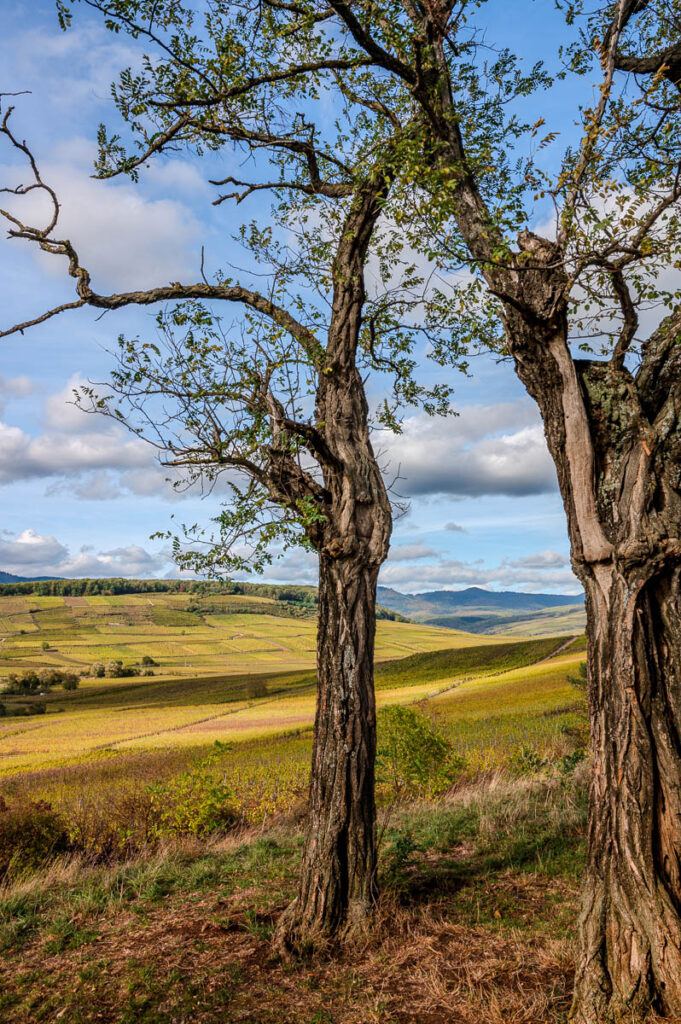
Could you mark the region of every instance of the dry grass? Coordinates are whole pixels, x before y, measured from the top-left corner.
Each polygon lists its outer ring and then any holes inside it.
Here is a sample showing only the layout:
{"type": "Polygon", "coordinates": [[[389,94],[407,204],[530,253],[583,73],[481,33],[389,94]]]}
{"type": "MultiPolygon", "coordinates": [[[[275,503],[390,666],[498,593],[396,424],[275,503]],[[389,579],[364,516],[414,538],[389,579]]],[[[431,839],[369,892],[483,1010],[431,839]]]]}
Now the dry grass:
{"type": "Polygon", "coordinates": [[[251,828],[218,841],[171,843],[125,867],[95,868],[74,858],[52,864],[46,873],[5,889],[0,895],[4,950],[0,968],[0,1020],[20,1024],[68,1020],[70,1024],[238,1024],[563,1024],[569,1007],[573,950],[568,931],[555,931],[556,902],[573,919],[577,896],[578,839],[569,839],[583,824],[575,810],[579,800],[551,781],[494,778],[464,787],[434,805],[403,806],[395,812],[382,853],[385,892],[371,928],[359,939],[321,958],[282,961],[273,954],[269,939],[274,921],[294,892],[301,838],[296,826],[282,824],[266,831],[251,828]],[[562,836],[572,859],[564,871],[548,870],[537,856],[527,862],[517,853],[507,857],[505,839],[517,844],[537,824],[562,836]],[[417,837],[418,860],[407,891],[390,883],[391,841],[407,828],[417,837]],[[436,873],[442,884],[431,890],[420,885],[426,872],[436,873]],[[496,820],[497,865],[490,860],[492,825],[496,820]]]}

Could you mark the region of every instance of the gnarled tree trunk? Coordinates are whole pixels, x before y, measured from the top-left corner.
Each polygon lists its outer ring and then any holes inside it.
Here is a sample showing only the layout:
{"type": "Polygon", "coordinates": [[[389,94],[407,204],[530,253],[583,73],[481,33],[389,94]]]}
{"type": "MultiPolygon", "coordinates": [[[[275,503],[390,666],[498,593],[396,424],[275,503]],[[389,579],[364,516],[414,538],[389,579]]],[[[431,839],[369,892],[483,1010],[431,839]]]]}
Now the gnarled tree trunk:
{"type": "MultiPolygon", "coordinates": [[[[587,859],[580,924],[580,950],[571,1019],[582,1024],[629,1020],[651,1008],[681,1020],[681,552],[681,472],[681,347],[678,343],[681,314],[667,320],[644,347],[641,365],[635,377],[620,361],[574,360],[569,352],[565,314],[559,310],[545,319],[509,311],[507,331],[518,374],[540,407],[567,514],[574,570],[586,588],[588,667],[592,757],[587,859]]],[[[535,310],[552,309],[556,271],[527,273],[525,287],[532,290],[535,310]]],[[[536,259],[551,262],[550,246],[524,239],[536,259]]]]}
{"type": "Polygon", "coordinates": [[[317,420],[324,424],[329,450],[325,461],[324,484],[328,496],[326,521],[313,527],[311,536],[319,551],[319,609],[317,651],[317,699],[309,806],[298,895],[282,917],[275,940],[279,950],[318,947],[362,928],[377,898],[376,815],[374,785],[376,737],[373,660],[374,656],[376,589],[379,570],[388,553],[392,521],[390,503],[370,441],[367,403],[362,380],[354,362],[354,347],[346,338],[356,338],[363,292],[358,292],[353,302],[339,311],[340,331],[330,339],[327,372],[323,373],[317,397],[317,420]]]}
{"type": "Polygon", "coordinates": [[[573,1019],[580,1022],[631,1019],[631,1013],[652,1007],[679,1020],[681,1010],[681,632],[679,619],[681,576],[679,567],[660,566],[653,557],[649,571],[641,564],[632,573],[616,572],[607,596],[594,578],[586,583],[589,622],[589,663],[592,752],[588,853],[580,927],[581,953],[575,988],[573,1019]]]}

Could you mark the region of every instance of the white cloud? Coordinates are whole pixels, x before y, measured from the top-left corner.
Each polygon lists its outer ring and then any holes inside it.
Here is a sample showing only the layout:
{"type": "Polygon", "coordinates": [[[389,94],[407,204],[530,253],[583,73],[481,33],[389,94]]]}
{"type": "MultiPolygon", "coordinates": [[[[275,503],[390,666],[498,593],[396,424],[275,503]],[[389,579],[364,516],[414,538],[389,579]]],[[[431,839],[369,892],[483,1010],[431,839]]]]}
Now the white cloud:
{"type": "Polygon", "coordinates": [[[512,568],[527,569],[556,569],[566,567],[570,565],[570,560],[566,555],[552,550],[546,550],[541,552],[536,553],[505,563],[512,568]]]}
{"type": "Polygon", "coordinates": [[[0,564],[7,571],[23,574],[28,567],[36,574],[43,574],[41,567],[61,563],[68,555],[68,550],[52,536],[42,536],[29,527],[12,539],[5,539],[5,534],[0,541],[0,564]]]}
{"type": "Polygon", "coordinates": [[[468,532],[464,527],[454,522],[451,521],[445,524],[444,529],[449,532],[466,533],[468,532]]]}
{"type": "Polygon", "coordinates": [[[110,33],[101,25],[94,22],[76,24],[67,32],[59,31],[55,19],[52,30],[32,28],[13,36],[11,48],[6,56],[11,63],[12,81],[19,82],[21,88],[35,88],[36,80],[41,83],[40,102],[67,113],[81,108],[97,94],[103,98],[108,97],[111,82],[116,78],[121,68],[137,60],[140,50],[135,48],[127,36],[110,33]]]}
{"type": "Polygon", "coordinates": [[[43,421],[50,430],[77,434],[101,432],[104,421],[101,416],[86,413],[76,405],[74,392],[78,391],[81,387],[89,385],[89,381],[80,374],[74,374],[69,379],[65,386],[59,391],[49,395],[45,400],[43,408],[43,421]]]}
{"type": "Polygon", "coordinates": [[[549,492],[556,488],[556,475],[536,409],[530,401],[523,400],[513,403],[465,407],[457,418],[434,418],[421,414],[406,419],[402,435],[394,436],[382,433],[381,440],[389,459],[388,472],[400,469],[400,490],[407,495],[443,494],[459,497],[498,495],[519,496],[549,492]]]}
{"type": "Polygon", "coordinates": [[[135,577],[156,576],[167,567],[171,559],[166,549],[152,554],[136,544],[98,552],[90,545],[85,545],[75,555],[53,536],[40,534],[28,527],[12,539],[3,534],[0,538],[0,568],[15,575],[80,577],[89,576],[120,577],[135,577]]]}
{"type": "Polygon", "coordinates": [[[412,544],[404,544],[391,547],[389,555],[389,562],[395,563],[400,562],[418,560],[431,557],[437,557],[439,553],[434,549],[422,543],[414,543],[412,544]]]}
{"type": "Polygon", "coordinates": [[[107,429],[83,435],[54,432],[48,432],[33,438],[19,428],[0,423],[0,483],[7,483],[34,478],[61,477],[70,477],[88,470],[146,468],[154,464],[151,449],[136,438],[129,438],[122,429],[113,425],[107,429]]]}
{"type": "MultiPolygon", "coordinates": [[[[47,396],[44,402],[42,419],[46,430],[34,437],[22,429],[0,421],[0,486],[31,479],[44,479],[49,482],[47,496],[66,494],[86,500],[110,500],[132,494],[141,497],[158,496],[175,501],[189,494],[200,494],[200,483],[187,490],[173,488],[172,482],[181,479],[181,471],[159,464],[156,449],[130,433],[121,425],[100,415],[85,413],[72,403],[74,389],[87,382],[79,375],[74,375],[60,391],[47,396]]],[[[213,493],[223,494],[225,485],[219,480],[213,493]]],[[[16,393],[27,393],[27,384],[16,384],[16,393]]]]}
{"type": "Polygon", "coordinates": [[[6,405],[9,400],[26,397],[32,393],[34,386],[30,377],[24,375],[13,378],[5,378],[0,373],[0,414],[4,413],[6,405]]]}
{"type": "MultiPolygon", "coordinates": [[[[82,264],[92,273],[93,289],[105,292],[111,290],[123,291],[162,285],[175,280],[194,280],[199,272],[201,226],[187,205],[174,198],[146,198],[139,186],[121,179],[102,181],[91,179],[91,169],[79,163],[50,159],[41,161],[41,176],[55,190],[61,205],[59,222],[54,234],[70,239],[78,253],[82,264]]],[[[28,197],[12,198],[7,207],[25,222],[41,226],[49,220],[50,212],[45,198],[31,193],[28,197]]],[[[68,281],[66,259],[43,253],[34,246],[31,251],[42,270],[50,276],[68,281]]],[[[27,177],[27,169],[17,164],[0,166],[0,181],[7,184],[23,182],[27,177]]],[[[21,241],[13,240],[6,243],[15,250],[21,241]]]]}

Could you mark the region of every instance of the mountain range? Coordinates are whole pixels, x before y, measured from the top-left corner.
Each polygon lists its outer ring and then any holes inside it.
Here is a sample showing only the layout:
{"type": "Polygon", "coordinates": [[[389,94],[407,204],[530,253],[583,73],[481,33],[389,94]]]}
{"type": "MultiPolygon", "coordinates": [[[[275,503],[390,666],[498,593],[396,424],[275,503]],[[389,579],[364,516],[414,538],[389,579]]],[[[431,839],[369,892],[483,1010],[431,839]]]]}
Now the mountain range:
{"type": "Polygon", "coordinates": [[[19,576],[0,570],[0,584],[11,584],[27,582],[38,582],[56,579],[61,579],[60,577],[50,576],[41,576],[33,577],[19,576]]]}

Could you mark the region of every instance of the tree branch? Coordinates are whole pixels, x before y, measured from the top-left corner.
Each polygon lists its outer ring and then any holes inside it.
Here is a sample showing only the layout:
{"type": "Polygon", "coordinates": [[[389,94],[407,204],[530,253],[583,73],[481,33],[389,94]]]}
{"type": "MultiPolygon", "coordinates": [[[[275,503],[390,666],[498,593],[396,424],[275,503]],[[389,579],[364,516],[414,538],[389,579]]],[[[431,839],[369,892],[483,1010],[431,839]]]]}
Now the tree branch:
{"type": "Polygon", "coordinates": [[[407,83],[412,86],[416,84],[417,76],[412,68],[380,46],[358,20],[351,9],[350,5],[342,0],[330,0],[330,5],[340,17],[361,49],[371,57],[373,62],[394,74],[407,83]]]}
{"type": "Polygon", "coordinates": [[[623,274],[621,268],[607,267],[610,272],[614,290],[622,310],[624,321],[623,328],[615,346],[610,360],[613,367],[618,370],[622,369],[625,357],[635,336],[639,321],[637,312],[623,274]]]}
{"type": "Polygon", "coordinates": [[[230,183],[246,189],[242,192],[234,192],[225,194],[213,201],[212,205],[217,206],[229,199],[236,199],[238,205],[254,192],[264,190],[278,191],[283,190],[299,191],[309,195],[321,195],[331,198],[343,198],[353,194],[353,186],[339,183],[328,183],[320,180],[318,184],[305,184],[300,182],[282,181],[259,183],[251,183],[239,180],[230,176],[218,182],[210,180],[210,184],[221,185],[230,183]]]}

